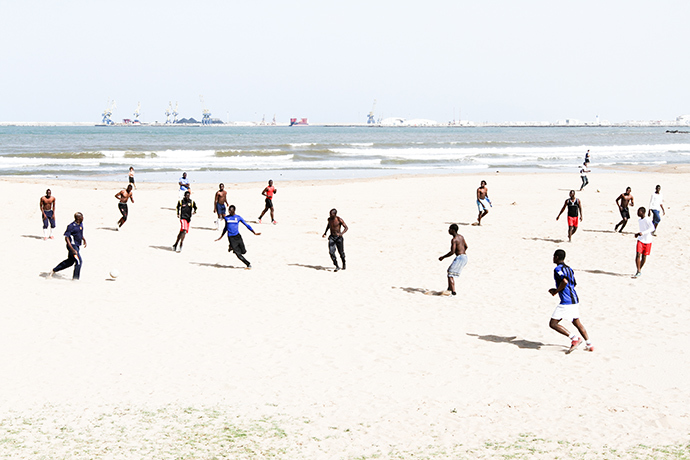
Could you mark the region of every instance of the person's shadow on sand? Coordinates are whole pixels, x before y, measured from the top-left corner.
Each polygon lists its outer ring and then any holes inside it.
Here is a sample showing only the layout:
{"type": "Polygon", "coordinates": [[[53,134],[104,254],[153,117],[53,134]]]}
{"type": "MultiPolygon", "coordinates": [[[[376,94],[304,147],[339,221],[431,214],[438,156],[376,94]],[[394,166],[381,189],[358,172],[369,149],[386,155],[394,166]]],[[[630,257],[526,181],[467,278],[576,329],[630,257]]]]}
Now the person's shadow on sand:
{"type": "Polygon", "coordinates": [[[171,246],[155,246],[153,245],[148,247],[161,250],[172,252],[174,252],[174,251],[171,246]]]}
{"type": "Polygon", "coordinates": [[[330,271],[334,270],[334,267],[328,267],[312,265],[304,264],[289,264],[287,265],[308,268],[316,270],[325,271],[330,271]]]}
{"type": "Polygon", "coordinates": [[[523,237],[524,240],[541,241],[556,243],[560,244],[564,242],[566,240],[559,239],[545,238],[533,237],[531,238],[523,237]]]}
{"type": "Polygon", "coordinates": [[[22,237],[27,238],[41,240],[45,239],[44,238],[40,236],[32,235],[21,235],[22,237]]]}
{"type": "Polygon", "coordinates": [[[190,264],[192,264],[200,266],[216,268],[231,269],[244,269],[247,267],[237,267],[230,265],[215,264],[207,263],[190,262],[190,264]]]}
{"type": "Polygon", "coordinates": [[[444,296],[444,292],[448,291],[434,291],[422,288],[408,287],[398,287],[392,286],[392,289],[399,289],[412,294],[419,293],[432,296],[444,296]]]}
{"type": "Polygon", "coordinates": [[[508,337],[493,335],[483,335],[467,333],[468,336],[476,337],[481,340],[496,343],[509,343],[514,345],[519,348],[528,349],[534,349],[538,350],[545,346],[554,347],[561,347],[563,346],[552,344],[545,344],[542,342],[538,342],[521,339],[522,340],[516,340],[517,336],[508,337]]]}

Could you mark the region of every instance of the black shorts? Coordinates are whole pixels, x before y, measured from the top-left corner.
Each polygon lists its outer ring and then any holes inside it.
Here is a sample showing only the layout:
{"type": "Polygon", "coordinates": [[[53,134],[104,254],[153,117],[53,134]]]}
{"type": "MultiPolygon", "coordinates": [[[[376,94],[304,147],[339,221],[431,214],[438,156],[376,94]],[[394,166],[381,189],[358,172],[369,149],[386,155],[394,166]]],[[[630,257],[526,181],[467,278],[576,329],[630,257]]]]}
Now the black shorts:
{"type": "Polygon", "coordinates": [[[134,184],[135,182],[134,177],[130,176],[129,179],[129,183],[134,184]]]}
{"type": "Polygon", "coordinates": [[[272,198],[266,198],[265,201],[266,208],[273,208],[272,198]]]}
{"type": "Polygon", "coordinates": [[[126,203],[120,203],[119,202],[118,207],[121,213],[124,218],[127,218],[128,214],[128,207],[126,203]]]}
{"type": "Polygon", "coordinates": [[[239,234],[232,236],[228,236],[229,243],[229,247],[228,252],[234,252],[237,254],[245,254],[246,250],[241,234],[237,233],[239,234]]]}
{"type": "Polygon", "coordinates": [[[627,208],[621,208],[620,211],[621,217],[625,219],[630,219],[630,217],[629,208],[625,207],[627,208]]]}

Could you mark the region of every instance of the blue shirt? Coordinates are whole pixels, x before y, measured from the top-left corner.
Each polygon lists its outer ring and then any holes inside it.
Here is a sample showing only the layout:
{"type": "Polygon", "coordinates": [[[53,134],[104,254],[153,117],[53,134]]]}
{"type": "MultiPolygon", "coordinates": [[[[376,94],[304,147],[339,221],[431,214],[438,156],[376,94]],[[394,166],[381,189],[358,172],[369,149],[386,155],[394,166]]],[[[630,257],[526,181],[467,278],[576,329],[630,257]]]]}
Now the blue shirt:
{"type": "Polygon", "coordinates": [[[568,282],[565,288],[558,293],[560,298],[560,304],[563,305],[579,304],[579,299],[575,290],[576,282],[573,270],[564,264],[558,264],[554,270],[554,278],[557,289],[560,285],[562,280],[566,279],[568,282]]]}
{"type": "Polygon", "coordinates": [[[226,227],[223,232],[224,235],[227,231],[228,236],[234,236],[239,234],[239,222],[243,223],[250,231],[254,232],[251,226],[247,224],[241,216],[236,214],[231,216],[227,214],[224,218],[226,223],[226,227]]]}
{"type": "Polygon", "coordinates": [[[180,185],[180,191],[185,191],[189,190],[188,185],[189,187],[189,180],[181,177],[178,181],[180,183],[184,185],[180,185]]]}
{"type": "Polygon", "coordinates": [[[73,247],[76,249],[81,245],[83,238],[83,224],[78,224],[75,222],[73,222],[68,225],[66,230],[63,236],[70,238],[70,241],[73,247]]]}

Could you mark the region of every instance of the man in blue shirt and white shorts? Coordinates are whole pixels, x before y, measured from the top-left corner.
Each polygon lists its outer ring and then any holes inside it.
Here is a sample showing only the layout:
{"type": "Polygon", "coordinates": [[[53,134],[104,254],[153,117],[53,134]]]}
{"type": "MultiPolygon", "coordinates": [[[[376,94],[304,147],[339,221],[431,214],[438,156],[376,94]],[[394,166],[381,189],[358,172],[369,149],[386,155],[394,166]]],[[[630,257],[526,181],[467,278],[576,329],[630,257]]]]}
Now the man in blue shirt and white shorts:
{"type": "Polygon", "coordinates": [[[559,323],[562,319],[566,319],[570,320],[584,338],[586,342],[586,351],[594,351],[594,347],[590,341],[587,333],[579,318],[579,298],[575,290],[576,282],[573,270],[564,263],[566,255],[564,250],[559,249],[554,252],[553,261],[556,265],[554,272],[554,279],[557,287],[550,289],[549,292],[552,296],[559,295],[560,299],[560,303],[553,312],[549,325],[554,330],[570,338],[572,344],[566,354],[572,353],[583,341],[577,334],[572,334],[563,326],[559,323]]]}

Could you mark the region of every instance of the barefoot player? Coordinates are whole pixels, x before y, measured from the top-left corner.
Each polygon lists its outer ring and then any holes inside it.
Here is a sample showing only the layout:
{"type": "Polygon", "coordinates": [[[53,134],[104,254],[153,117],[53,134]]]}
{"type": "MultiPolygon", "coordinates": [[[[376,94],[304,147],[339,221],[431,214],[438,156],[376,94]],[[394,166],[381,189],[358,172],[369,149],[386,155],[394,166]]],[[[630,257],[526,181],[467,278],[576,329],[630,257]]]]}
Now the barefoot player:
{"type": "Polygon", "coordinates": [[[219,231],[220,226],[224,224],[224,218],[226,214],[227,198],[227,191],[224,190],[224,183],[219,183],[219,189],[216,193],[214,199],[214,211],[217,215],[216,226],[219,231]]]}
{"type": "Polygon", "coordinates": [[[615,231],[622,232],[630,218],[629,206],[634,206],[634,199],[631,193],[631,188],[627,186],[625,193],[620,194],[619,196],[615,201],[618,206],[620,214],[622,219],[614,228],[615,231]]]}
{"type": "Polygon", "coordinates": [[[121,190],[114,196],[119,200],[118,207],[122,215],[121,219],[118,222],[118,231],[127,220],[128,216],[128,207],[127,203],[129,199],[134,204],[133,197],[132,186],[131,184],[127,186],[126,190],[121,190]]]}
{"type": "Polygon", "coordinates": [[[491,202],[488,196],[488,189],[486,181],[482,180],[479,187],[476,192],[477,197],[476,202],[478,209],[478,221],[471,225],[477,226],[481,226],[481,219],[487,215],[491,206],[491,202]]]}
{"type": "Polygon", "coordinates": [[[556,265],[554,272],[554,279],[556,284],[556,288],[549,289],[549,293],[553,296],[558,294],[560,298],[560,303],[554,311],[550,320],[549,326],[559,333],[569,337],[571,341],[570,349],[565,353],[569,354],[582,343],[582,339],[576,334],[571,334],[563,325],[559,324],[562,319],[567,319],[575,326],[585,340],[587,351],[594,351],[594,347],[590,341],[587,333],[579,318],[579,298],[575,290],[576,282],[573,270],[564,263],[566,255],[564,250],[559,249],[554,252],[553,261],[556,265]]]}
{"type": "Polygon", "coordinates": [[[454,278],[459,277],[468,260],[467,258],[466,251],[468,246],[463,236],[458,233],[458,224],[451,224],[449,228],[448,232],[452,237],[450,251],[439,258],[439,262],[448,257],[455,256],[455,258],[447,270],[448,288],[444,294],[447,295],[449,294],[456,295],[455,284],[454,278]]]}
{"type": "Polygon", "coordinates": [[[636,256],[636,265],[637,271],[633,278],[638,278],[642,275],[641,271],[646,261],[646,257],[651,253],[652,235],[655,229],[652,221],[649,217],[645,217],[646,211],[645,207],[640,207],[637,212],[639,228],[639,232],[634,235],[637,239],[636,256]]]}
{"type": "Polygon", "coordinates": [[[46,189],[46,195],[40,198],[40,208],[42,216],[44,240],[53,239],[52,233],[55,226],[55,198],[52,194],[51,189],[46,189]],[[47,229],[50,223],[50,230],[47,229]]]}
{"type": "Polygon", "coordinates": [[[219,241],[227,232],[229,244],[228,252],[234,252],[238,259],[246,265],[246,269],[252,269],[251,264],[243,255],[247,252],[241,235],[239,232],[239,224],[240,222],[248,229],[257,236],[261,234],[254,231],[252,227],[239,215],[235,214],[236,208],[234,205],[230,205],[228,209],[228,214],[224,218],[226,225],[220,237],[214,241],[219,241]]]}
{"type": "Polygon", "coordinates": [[[272,179],[268,181],[268,186],[262,191],[262,195],[266,197],[265,200],[265,207],[258,219],[258,223],[261,223],[261,219],[268,210],[270,210],[271,220],[273,224],[277,223],[274,218],[274,209],[272,199],[275,193],[277,193],[277,189],[274,188],[272,179]]]}
{"type": "Polygon", "coordinates": [[[329,254],[335,266],[335,270],[336,272],[340,270],[336,256],[336,248],[340,256],[342,263],[342,269],[345,270],[346,268],[344,248],[344,242],[343,235],[349,230],[343,219],[337,216],[337,211],[335,208],[330,210],[329,216],[326,229],[322,237],[325,238],[328,231],[330,230],[330,234],[328,238],[329,254]]]}
{"type": "Polygon", "coordinates": [[[568,213],[567,217],[568,223],[568,241],[571,242],[571,238],[578,228],[578,215],[579,217],[579,221],[582,221],[582,207],[579,198],[575,198],[575,191],[571,190],[569,193],[569,199],[566,200],[556,219],[556,221],[567,207],[568,213]]]}
{"type": "Polygon", "coordinates": [[[197,207],[195,202],[190,197],[190,192],[186,191],[182,200],[179,200],[176,208],[177,212],[177,216],[180,220],[181,227],[176,240],[172,247],[175,252],[181,252],[182,246],[187,233],[189,232],[192,215],[197,212],[197,207]]]}

